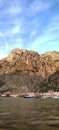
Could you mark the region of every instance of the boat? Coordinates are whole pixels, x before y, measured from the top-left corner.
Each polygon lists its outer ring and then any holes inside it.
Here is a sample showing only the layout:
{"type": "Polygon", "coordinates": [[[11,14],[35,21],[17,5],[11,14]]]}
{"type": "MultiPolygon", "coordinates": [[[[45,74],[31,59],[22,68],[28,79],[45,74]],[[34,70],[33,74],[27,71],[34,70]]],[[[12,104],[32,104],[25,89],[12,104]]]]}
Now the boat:
{"type": "Polygon", "coordinates": [[[27,95],[22,97],[26,98],[32,98],[32,96],[30,95],[27,95]]]}
{"type": "Polygon", "coordinates": [[[22,97],[27,98],[35,98],[37,96],[33,95],[25,95],[22,97]]]}
{"type": "Polygon", "coordinates": [[[32,98],[36,97],[35,93],[31,92],[27,93],[22,97],[27,98],[32,98]]]}

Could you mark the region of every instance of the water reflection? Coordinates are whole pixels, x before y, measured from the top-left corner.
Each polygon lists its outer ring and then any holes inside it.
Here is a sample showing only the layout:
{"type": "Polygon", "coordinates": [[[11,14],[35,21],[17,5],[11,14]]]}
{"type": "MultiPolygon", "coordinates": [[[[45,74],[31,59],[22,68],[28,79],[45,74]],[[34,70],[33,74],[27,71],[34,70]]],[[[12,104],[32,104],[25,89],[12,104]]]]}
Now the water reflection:
{"type": "Polygon", "coordinates": [[[25,98],[27,99],[23,98],[0,98],[0,130],[59,130],[59,100],[57,99],[39,99],[31,98],[32,99],[25,98]]]}

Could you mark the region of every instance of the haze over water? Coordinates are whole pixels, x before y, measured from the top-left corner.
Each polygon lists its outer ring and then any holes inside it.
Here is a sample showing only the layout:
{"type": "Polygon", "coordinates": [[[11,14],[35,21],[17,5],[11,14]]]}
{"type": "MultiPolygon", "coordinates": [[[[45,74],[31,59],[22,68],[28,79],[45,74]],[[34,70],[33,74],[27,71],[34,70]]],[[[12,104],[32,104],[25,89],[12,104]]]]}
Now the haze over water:
{"type": "Polygon", "coordinates": [[[59,99],[46,99],[30,98],[31,99],[27,98],[19,98],[21,97],[15,98],[9,98],[5,97],[7,98],[0,98],[0,130],[59,130],[59,99]]]}

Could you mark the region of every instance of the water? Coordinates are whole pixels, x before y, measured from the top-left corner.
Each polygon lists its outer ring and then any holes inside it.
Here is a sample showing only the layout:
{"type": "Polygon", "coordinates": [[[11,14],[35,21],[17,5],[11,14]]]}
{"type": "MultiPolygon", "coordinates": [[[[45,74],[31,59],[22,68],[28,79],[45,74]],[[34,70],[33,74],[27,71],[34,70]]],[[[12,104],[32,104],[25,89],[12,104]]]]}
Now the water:
{"type": "Polygon", "coordinates": [[[15,98],[9,98],[11,97],[7,98],[7,97],[5,98],[0,98],[0,130],[59,130],[59,99],[43,99],[29,98],[31,99],[27,98],[19,98],[21,97],[15,98]]]}

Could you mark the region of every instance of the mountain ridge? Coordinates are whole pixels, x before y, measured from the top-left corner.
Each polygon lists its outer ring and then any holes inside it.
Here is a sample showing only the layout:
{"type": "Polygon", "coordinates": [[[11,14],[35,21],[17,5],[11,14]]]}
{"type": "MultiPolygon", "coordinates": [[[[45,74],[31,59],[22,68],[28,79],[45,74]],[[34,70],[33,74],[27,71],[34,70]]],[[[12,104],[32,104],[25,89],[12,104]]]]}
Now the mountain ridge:
{"type": "Polygon", "coordinates": [[[38,54],[38,53],[34,51],[30,51],[25,49],[13,49],[7,57],[1,60],[0,61],[0,92],[2,93],[6,91],[10,91],[13,92],[14,90],[15,94],[17,92],[21,93],[31,91],[35,91],[33,92],[40,91],[38,92],[43,91],[47,91],[51,90],[55,91],[59,91],[59,81],[58,83],[59,75],[59,52],[54,51],[52,52],[48,52],[44,54],[38,54]],[[54,79],[53,82],[52,84],[52,79],[54,79]]]}

